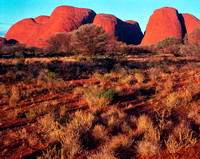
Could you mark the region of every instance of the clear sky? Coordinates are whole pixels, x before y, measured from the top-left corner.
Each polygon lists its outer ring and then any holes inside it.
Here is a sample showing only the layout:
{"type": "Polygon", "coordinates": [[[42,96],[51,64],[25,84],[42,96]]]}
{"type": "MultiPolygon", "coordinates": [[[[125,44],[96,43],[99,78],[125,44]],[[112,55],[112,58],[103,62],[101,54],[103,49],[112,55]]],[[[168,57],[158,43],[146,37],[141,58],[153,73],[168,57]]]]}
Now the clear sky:
{"type": "Polygon", "coordinates": [[[199,20],[200,16],[200,0],[0,0],[0,36],[4,36],[10,27],[15,23],[25,18],[34,18],[40,15],[50,15],[53,10],[58,6],[63,5],[67,5],[82,8],[88,8],[93,10],[97,13],[101,13],[112,14],[123,20],[131,20],[138,21],[143,32],[145,31],[149,18],[154,10],[165,6],[172,7],[176,8],[180,13],[189,13],[195,15],[199,20]]]}

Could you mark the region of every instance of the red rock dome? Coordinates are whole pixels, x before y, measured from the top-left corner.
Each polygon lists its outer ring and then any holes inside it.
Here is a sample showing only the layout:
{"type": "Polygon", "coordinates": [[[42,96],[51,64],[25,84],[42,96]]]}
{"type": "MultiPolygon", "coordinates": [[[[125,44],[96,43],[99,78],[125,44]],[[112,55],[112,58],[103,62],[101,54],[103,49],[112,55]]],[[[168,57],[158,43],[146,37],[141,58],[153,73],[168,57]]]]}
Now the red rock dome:
{"type": "Polygon", "coordinates": [[[117,35],[116,34],[116,28],[118,24],[119,26],[119,22],[120,20],[118,18],[113,15],[109,14],[97,14],[94,19],[93,24],[95,24],[103,27],[105,31],[109,33],[113,40],[114,39],[118,39],[117,35]]]}
{"type": "Polygon", "coordinates": [[[36,19],[30,19],[32,18],[22,20],[11,27],[5,36],[6,40],[13,39],[14,39],[21,43],[24,43],[30,45],[38,46],[38,47],[46,45],[45,41],[49,38],[48,37],[58,32],[68,32],[78,28],[79,27],[84,24],[88,23],[92,23],[93,20],[96,14],[95,12],[90,9],[77,8],[69,6],[60,6],[55,9],[52,13],[50,17],[46,16],[41,16],[34,18],[36,19]]]}
{"type": "Polygon", "coordinates": [[[142,44],[155,44],[160,41],[167,37],[176,37],[180,39],[182,39],[183,35],[182,34],[183,32],[181,24],[179,20],[179,15],[177,10],[173,8],[167,7],[166,7],[159,9],[155,10],[153,14],[151,16],[147,25],[146,30],[144,37],[142,41],[142,44]]]}
{"type": "Polygon", "coordinates": [[[195,28],[200,28],[200,20],[194,16],[190,14],[184,14],[186,13],[182,14],[183,17],[186,30],[186,31],[189,35],[195,28]]]}
{"type": "Polygon", "coordinates": [[[34,19],[36,23],[44,24],[48,22],[50,18],[49,16],[39,16],[35,18],[34,19]]]}
{"type": "Polygon", "coordinates": [[[109,33],[112,39],[124,42],[128,44],[139,44],[141,41],[143,37],[140,27],[138,23],[134,21],[126,21],[124,22],[116,17],[116,16],[109,14],[97,14],[93,22],[95,24],[103,27],[105,31],[109,33]]]}

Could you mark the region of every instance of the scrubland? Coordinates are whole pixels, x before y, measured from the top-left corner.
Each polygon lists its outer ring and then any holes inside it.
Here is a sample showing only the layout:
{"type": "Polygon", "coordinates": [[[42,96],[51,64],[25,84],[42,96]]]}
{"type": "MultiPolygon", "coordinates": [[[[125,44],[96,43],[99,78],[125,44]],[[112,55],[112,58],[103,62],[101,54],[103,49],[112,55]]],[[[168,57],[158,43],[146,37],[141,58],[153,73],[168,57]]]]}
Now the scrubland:
{"type": "Polygon", "coordinates": [[[56,52],[51,50],[54,43],[48,49],[51,51],[34,48],[31,49],[18,44],[14,46],[6,46],[2,48],[0,63],[0,158],[77,158],[100,159],[104,158],[108,159],[121,158],[200,158],[200,71],[199,46],[173,43],[167,46],[162,46],[161,44],[148,46],[127,46],[126,44],[116,43],[105,53],[93,51],[87,54],[87,48],[82,55],[80,49],[77,54],[72,53],[63,55],[63,51],[56,52]]]}

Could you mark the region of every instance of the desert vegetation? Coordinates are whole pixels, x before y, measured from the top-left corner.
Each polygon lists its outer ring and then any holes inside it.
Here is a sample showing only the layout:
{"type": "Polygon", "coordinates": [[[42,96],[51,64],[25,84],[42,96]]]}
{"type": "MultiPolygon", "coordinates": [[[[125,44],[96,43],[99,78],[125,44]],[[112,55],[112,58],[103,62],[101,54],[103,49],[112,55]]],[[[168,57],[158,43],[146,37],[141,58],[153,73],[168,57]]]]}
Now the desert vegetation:
{"type": "Polygon", "coordinates": [[[47,40],[48,46],[43,48],[32,47],[20,44],[2,46],[0,57],[0,109],[1,113],[0,122],[0,156],[6,158],[87,158],[91,159],[108,158],[141,158],[145,157],[156,158],[199,158],[200,124],[200,70],[199,37],[199,29],[192,32],[185,41],[174,38],[168,38],[154,45],[145,45],[135,46],[113,41],[102,27],[92,24],[82,25],[79,29],[66,33],[58,33],[52,36],[47,40]]]}

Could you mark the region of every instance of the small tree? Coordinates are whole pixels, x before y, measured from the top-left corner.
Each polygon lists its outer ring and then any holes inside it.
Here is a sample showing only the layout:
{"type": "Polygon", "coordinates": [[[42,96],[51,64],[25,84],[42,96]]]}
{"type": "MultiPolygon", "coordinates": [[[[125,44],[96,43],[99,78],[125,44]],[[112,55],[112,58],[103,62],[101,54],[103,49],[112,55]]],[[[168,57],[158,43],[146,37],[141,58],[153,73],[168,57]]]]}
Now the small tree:
{"type": "Polygon", "coordinates": [[[106,52],[106,48],[108,44],[109,40],[108,33],[105,32],[103,28],[94,24],[85,24],[72,32],[73,34],[73,45],[76,52],[77,53],[85,54],[86,55],[93,56],[97,54],[104,53],[106,52]]]}
{"type": "Polygon", "coordinates": [[[71,53],[72,51],[71,39],[72,35],[69,31],[68,33],[64,32],[66,33],[57,33],[52,36],[51,35],[47,41],[48,45],[47,47],[47,51],[51,52],[60,53],[71,53]]]}

